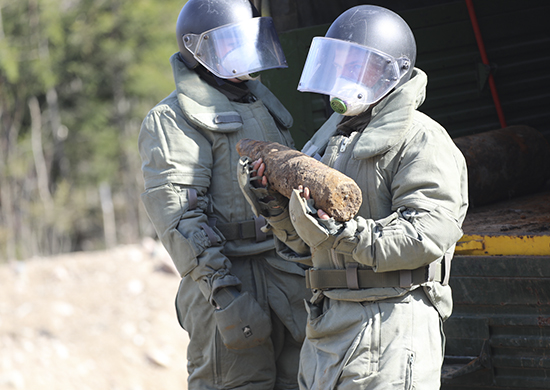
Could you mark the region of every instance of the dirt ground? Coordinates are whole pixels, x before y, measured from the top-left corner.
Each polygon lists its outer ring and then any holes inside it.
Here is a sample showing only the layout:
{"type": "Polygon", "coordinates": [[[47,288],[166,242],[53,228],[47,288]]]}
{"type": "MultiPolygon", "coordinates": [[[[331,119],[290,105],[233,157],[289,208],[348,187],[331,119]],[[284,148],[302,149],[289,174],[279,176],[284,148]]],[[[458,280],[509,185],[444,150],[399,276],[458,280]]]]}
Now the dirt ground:
{"type": "Polygon", "coordinates": [[[550,185],[546,190],[541,192],[511,199],[488,205],[469,209],[466,219],[463,225],[463,229],[466,234],[479,234],[512,235],[516,236],[527,235],[548,235],[550,230],[550,185]]]}
{"type": "Polygon", "coordinates": [[[0,389],[51,390],[186,390],[186,358],[187,334],[180,328],[175,316],[174,301],[179,279],[163,247],[152,240],[146,240],[140,245],[118,247],[110,251],[75,253],[55,257],[0,264],[0,389]]]}

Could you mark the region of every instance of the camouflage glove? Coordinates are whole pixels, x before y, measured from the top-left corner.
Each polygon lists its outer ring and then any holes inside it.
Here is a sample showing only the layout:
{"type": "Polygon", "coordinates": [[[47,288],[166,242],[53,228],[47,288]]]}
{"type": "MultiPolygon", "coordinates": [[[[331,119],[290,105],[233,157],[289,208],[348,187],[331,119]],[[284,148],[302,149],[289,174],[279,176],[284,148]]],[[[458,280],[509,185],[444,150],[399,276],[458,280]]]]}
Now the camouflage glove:
{"type": "Polygon", "coordinates": [[[246,349],[255,347],[264,343],[267,338],[271,335],[272,328],[270,319],[254,298],[247,292],[239,292],[237,288],[233,286],[218,289],[212,296],[216,306],[214,313],[214,317],[216,321],[222,338],[225,345],[228,349],[246,349]]]}

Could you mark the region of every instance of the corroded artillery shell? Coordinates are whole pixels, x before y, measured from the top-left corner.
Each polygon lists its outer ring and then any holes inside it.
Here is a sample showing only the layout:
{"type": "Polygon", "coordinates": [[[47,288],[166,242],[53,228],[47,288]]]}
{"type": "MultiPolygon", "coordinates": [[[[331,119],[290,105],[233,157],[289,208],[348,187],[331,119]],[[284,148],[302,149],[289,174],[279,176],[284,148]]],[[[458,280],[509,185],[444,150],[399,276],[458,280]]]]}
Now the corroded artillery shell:
{"type": "Polygon", "coordinates": [[[290,199],[293,189],[297,189],[300,184],[309,188],[316,208],[324,210],[327,214],[336,220],[342,222],[347,221],[354,217],[362,203],[362,193],[355,181],[342,173],[298,151],[275,142],[258,141],[249,139],[241,139],[237,145],[237,150],[240,156],[247,156],[253,160],[262,159],[266,166],[265,174],[268,179],[270,187],[290,199]]]}

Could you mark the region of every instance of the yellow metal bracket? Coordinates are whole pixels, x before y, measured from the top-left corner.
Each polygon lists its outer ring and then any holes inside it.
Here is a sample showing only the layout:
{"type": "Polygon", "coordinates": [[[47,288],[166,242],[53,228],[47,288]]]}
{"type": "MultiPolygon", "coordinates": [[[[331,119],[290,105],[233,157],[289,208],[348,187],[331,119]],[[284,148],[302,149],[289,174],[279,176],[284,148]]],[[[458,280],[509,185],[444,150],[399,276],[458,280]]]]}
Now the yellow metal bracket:
{"type": "Polygon", "coordinates": [[[521,235],[516,236],[512,235],[464,235],[458,242],[455,250],[455,254],[460,255],[486,256],[499,255],[531,255],[535,256],[546,255],[550,255],[550,235],[521,235]]]}

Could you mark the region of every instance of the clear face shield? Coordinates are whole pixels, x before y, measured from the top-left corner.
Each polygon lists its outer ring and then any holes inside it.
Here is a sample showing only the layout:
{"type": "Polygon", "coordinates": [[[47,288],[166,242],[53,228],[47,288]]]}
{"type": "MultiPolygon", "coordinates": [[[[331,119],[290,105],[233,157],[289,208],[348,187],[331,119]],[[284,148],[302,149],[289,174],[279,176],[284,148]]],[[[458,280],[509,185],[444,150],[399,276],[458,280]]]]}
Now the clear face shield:
{"type": "Polygon", "coordinates": [[[330,96],[331,106],[335,112],[349,116],[358,114],[367,110],[370,105],[378,101],[394,88],[410,68],[410,60],[405,57],[396,59],[384,53],[368,47],[349,42],[331,38],[321,37],[315,37],[312,42],[298,87],[298,91],[319,93],[330,96]]]}
{"type": "Polygon", "coordinates": [[[186,34],[182,37],[184,45],[193,55],[196,60],[218,77],[226,79],[234,78],[245,79],[254,79],[250,74],[269,69],[287,67],[286,59],[282,49],[271,17],[259,17],[238,23],[226,25],[207,31],[201,34],[186,34]]]}

